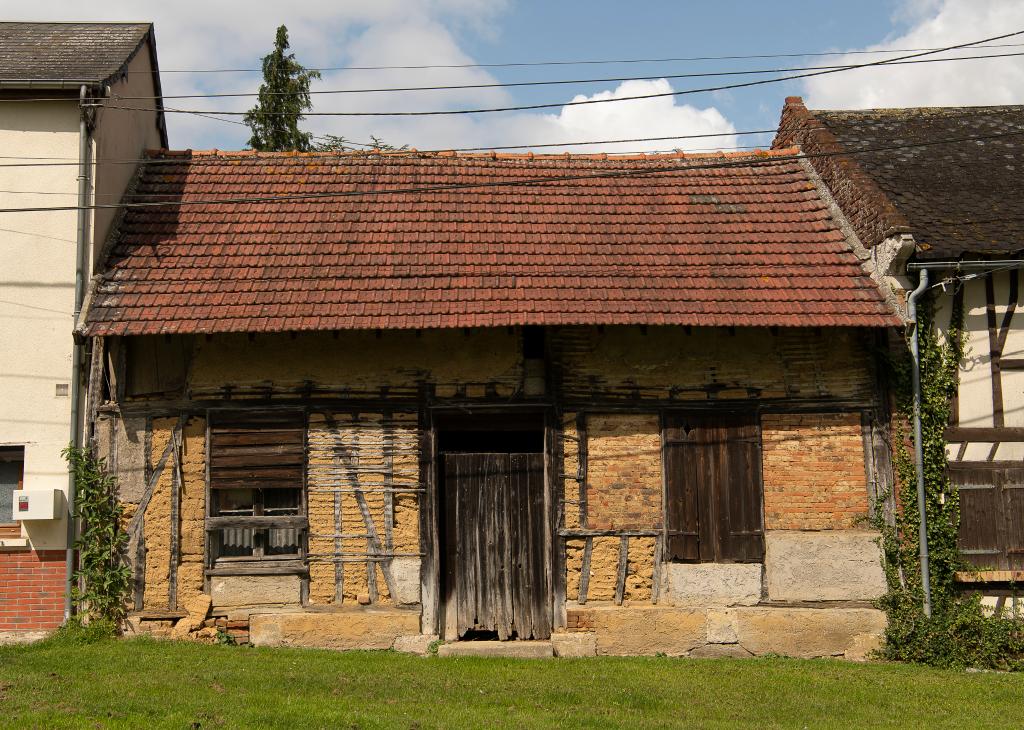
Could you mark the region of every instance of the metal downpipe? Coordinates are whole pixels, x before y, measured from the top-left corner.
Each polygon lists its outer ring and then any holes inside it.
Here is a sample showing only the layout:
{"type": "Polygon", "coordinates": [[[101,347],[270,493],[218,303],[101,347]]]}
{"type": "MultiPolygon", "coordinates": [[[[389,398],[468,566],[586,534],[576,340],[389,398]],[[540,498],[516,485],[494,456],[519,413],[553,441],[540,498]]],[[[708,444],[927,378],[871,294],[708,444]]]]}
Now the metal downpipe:
{"type": "MultiPolygon", "coordinates": [[[[89,179],[89,158],[90,134],[85,105],[88,91],[87,85],[81,85],[80,90],[79,160],[77,203],[76,262],[74,305],[72,327],[77,326],[84,298],[88,250],[87,246],[89,179]]],[[[76,486],[74,472],[69,463],[67,503],[67,538],[64,607],[64,623],[72,617],[72,591],[74,571],[75,543],[77,536],[77,525],[74,515],[76,496],[76,486]]],[[[71,407],[70,446],[78,448],[81,444],[81,385],[83,348],[76,336],[73,346],[70,395],[71,407]]]]}
{"type": "Polygon", "coordinates": [[[919,326],[917,308],[918,299],[927,289],[929,280],[928,269],[921,268],[918,287],[908,297],[908,315],[913,327],[911,340],[912,368],[914,451],[919,511],[919,545],[923,595],[923,609],[926,616],[931,617],[931,594],[927,527],[925,482],[921,416],[922,404],[919,344],[919,326]]]}

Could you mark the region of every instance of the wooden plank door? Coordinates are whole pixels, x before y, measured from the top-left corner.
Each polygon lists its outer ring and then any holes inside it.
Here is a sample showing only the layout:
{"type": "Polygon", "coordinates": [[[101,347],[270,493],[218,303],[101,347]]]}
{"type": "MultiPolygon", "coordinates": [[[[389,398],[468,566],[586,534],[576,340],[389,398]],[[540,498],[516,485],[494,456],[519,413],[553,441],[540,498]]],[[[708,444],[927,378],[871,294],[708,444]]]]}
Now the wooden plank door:
{"type": "Polygon", "coordinates": [[[667,494],[666,517],[667,557],[673,560],[709,562],[760,562],[764,555],[763,499],[760,464],[760,432],[756,414],[751,411],[702,412],[669,414],[665,420],[665,459],[667,494]]]}
{"type": "Polygon", "coordinates": [[[539,454],[451,453],[444,455],[445,545],[445,634],[448,639],[461,638],[471,631],[495,632],[500,640],[549,637],[551,624],[548,606],[548,583],[544,560],[543,456],[539,454]]]}

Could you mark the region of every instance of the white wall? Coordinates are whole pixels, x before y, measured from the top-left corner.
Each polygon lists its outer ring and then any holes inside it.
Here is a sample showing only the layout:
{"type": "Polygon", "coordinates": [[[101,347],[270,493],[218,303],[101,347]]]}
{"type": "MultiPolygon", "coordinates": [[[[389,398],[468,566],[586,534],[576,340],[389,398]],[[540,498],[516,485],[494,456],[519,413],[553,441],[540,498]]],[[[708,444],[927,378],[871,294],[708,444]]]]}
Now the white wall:
{"type": "MultiPolygon", "coordinates": [[[[28,213],[0,213],[0,445],[25,445],[25,489],[67,489],[67,468],[60,452],[70,441],[70,397],[55,395],[58,383],[70,386],[71,371],[77,215],[72,211],[28,213]]],[[[0,101],[0,157],[13,159],[0,159],[0,208],[77,205],[79,127],[78,94],[64,102],[0,101]],[[19,161],[72,163],[58,166],[2,167],[19,161]]],[[[98,111],[93,139],[93,201],[99,203],[119,203],[137,167],[121,161],[142,157],[144,150],[161,146],[155,113],[108,109],[98,111]]],[[[66,546],[64,521],[24,523],[23,532],[35,549],[52,549],[66,546]]],[[[133,73],[112,85],[112,91],[123,96],[154,96],[154,83],[149,73],[133,73]]],[[[116,217],[115,210],[101,210],[91,215],[90,232],[94,256],[98,255],[116,217]]],[[[131,71],[150,71],[149,49],[143,47],[129,65],[131,71]]],[[[123,101],[113,104],[153,108],[153,101],[123,101]]],[[[45,97],[54,97],[54,92],[40,92],[45,97]]]]}
{"type": "MultiPolygon", "coordinates": [[[[70,398],[55,396],[57,384],[70,384],[76,239],[76,215],[75,211],[28,213],[0,213],[0,445],[25,445],[25,489],[67,488],[67,468],[59,452],[69,441],[70,398]]],[[[0,165],[18,162],[47,162],[28,158],[51,157],[53,162],[76,162],[78,155],[78,107],[76,98],[65,102],[0,102],[0,155],[8,159],[0,159],[0,165]]],[[[0,167],[0,208],[75,205],[77,168],[72,165],[45,167],[0,167]],[[7,191],[28,191],[25,195],[7,191]]],[[[64,521],[31,523],[27,533],[36,548],[59,548],[64,546],[64,521]]]]}
{"type": "MultiPolygon", "coordinates": [[[[136,164],[123,164],[124,160],[141,158],[146,150],[161,148],[162,142],[157,125],[154,100],[123,100],[108,102],[113,107],[137,107],[146,111],[132,111],[116,108],[102,108],[97,113],[93,155],[96,165],[94,178],[96,202],[100,204],[120,202],[137,169],[136,164]]],[[[148,47],[142,47],[128,66],[129,74],[123,79],[111,84],[111,96],[130,97],[154,97],[155,89],[151,73],[152,67],[148,47]]],[[[96,210],[93,219],[94,265],[100,264],[96,260],[101,254],[112,224],[117,219],[117,211],[113,209],[96,210]]]]}

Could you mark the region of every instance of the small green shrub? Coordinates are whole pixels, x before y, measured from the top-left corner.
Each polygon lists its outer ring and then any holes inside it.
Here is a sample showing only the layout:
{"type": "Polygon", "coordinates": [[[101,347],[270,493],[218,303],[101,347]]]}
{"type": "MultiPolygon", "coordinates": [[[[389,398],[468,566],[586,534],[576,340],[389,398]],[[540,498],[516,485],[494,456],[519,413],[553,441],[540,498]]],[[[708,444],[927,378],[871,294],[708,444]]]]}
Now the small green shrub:
{"type": "Polygon", "coordinates": [[[131,572],[123,557],[129,538],[122,528],[123,507],[117,499],[115,480],[107,474],[104,462],[95,458],[90,449],[69,447],[62,453],[73,469],[76,486],[74,513],[80,524],[80,535],[74,546],[78,549],[78,569],[75,574],[76,585],[72,588],[72,597],[79,615],[87,619],[90,624],[99,620],[118,625],[126,618],[131,581],[131,572]]]}
{"type": "Polygon", "coordinates": [[[65,646],[79,646],[99,643],[117,638],[119,633],[118,624],[110,620],[100,619],[84,622],[77,616],[72,618],[54,632],[41,643],[46,645],[65,646]]]}

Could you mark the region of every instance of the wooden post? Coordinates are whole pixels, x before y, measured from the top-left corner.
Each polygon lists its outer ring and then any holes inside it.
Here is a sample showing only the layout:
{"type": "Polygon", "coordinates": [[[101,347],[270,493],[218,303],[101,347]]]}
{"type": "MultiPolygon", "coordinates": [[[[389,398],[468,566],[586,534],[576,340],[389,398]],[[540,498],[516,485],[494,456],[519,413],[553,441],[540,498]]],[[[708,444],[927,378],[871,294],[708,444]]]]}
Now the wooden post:
{"type": "Polygon", "coordinates": [[[182,483],[183,479],[181,453],[182,442],[178,442],[178,432],[173,430],[171,436],[174,460],[172,467],[172,480],[170,500],[170,547],[169,551],[168,606],[170,610],[177,610],[177,578],[180,555],[180,504],[182,483]]]}
{"type": "Polygon", "coordinates": [[[584,551],[582,558],[580,583],[579,587],[578,604],[583,605],[587,604],[591,568],[591,564],[593,545],[593,537],[585,537],[584,551]]]}
{"type": "Polygon", "coordinates": [[[628,554],[629,536],[624,536],[620,538],[620,549],[615,592],[614,599],[615,605],[621,605],[623,601],[625,587],[625,583],[628,571],[628,554]]]}

